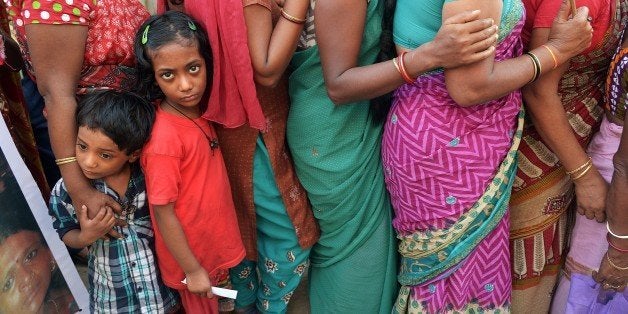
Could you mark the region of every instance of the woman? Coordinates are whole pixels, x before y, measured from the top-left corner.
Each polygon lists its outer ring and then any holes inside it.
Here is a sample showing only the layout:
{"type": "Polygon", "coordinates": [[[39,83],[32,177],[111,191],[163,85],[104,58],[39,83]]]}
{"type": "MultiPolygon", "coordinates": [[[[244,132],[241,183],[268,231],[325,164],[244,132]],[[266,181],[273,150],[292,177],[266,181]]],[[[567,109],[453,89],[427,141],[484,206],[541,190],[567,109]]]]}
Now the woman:
{"type": "MultiPolygon", "coordinates": [[[[0,163],[0,170],[3,174],[0,178],[0,203],[12,206],[4,206],[0,212],[0,274],[2,291],[0,295],[0,313],[75,313],[78,309],[73,297],[33,217],[14,177],[5,163],[0,163]]],[[[0,152],[0,158],[5,156],[0,152]]]]}
{"type": "Polygon", "coordinates": [[[519,34],[523,26],[524,9],[520,1],[478,0],[434,1],[427,5],[405,0],[398,1],[395,16],[395,41],[400,52],[397,63],[402,64],[404,52],[422,44],[433,36],[439,21],[465,9],[479,9],[499,25],[499,38],[494,55],[477,63],[442,71],[433,71],[398,89],[385,127],[382,153],[386,182],[396,214],[393,224],[400,240],[399,250],[402,257],[399,276],[402,286],[393,312],[447,312],[510,311],[510,281],[508,235],[508,202],[516,168],[516,152],[520,139],[523,122],[522,101],[518,89],[585,48],[590,38],[590,27],[586,21],[586,9],[580,10],[573,20],[568,20],[568,5],[563,6],[556,21],[552,42],[523,56],[519,34]],[[572,37],[575,33],[564,33],[563,23],[569,23],[581,32],[581,37],[572,37]],[[435,17],[415,24],[419,17],[435,13],[435,17]],[[413,41],[411,34],[423,31],[423,37],[413,41]]]}
{"type": "Polygon", "coordinates": [[[605,103],[606,115],[603,116],[600,131],[594,135],[587,152],[596,168],[610,185],[605,208],[608,221],[600,223],[582,216],[577,216],[564,273],[560,278],[558,287],[552,303],[552,313],[618,313],[628,309],[628,292],[625,288],[628,280],[628,223],[628,198],[626,194],[626,182],[628,151],[628,131],[623,127],[628,121],[626,96],[628,91],[628,37],[625,32],[626,24],[622,26],[624,34],[623,44],[618,48],[610,66],[606,82],[605,103]]]}
{"type": "MultiPolygon", "coordinates": [[[[16,28],[29,74],[36,79],[39,90],[45,101],[51,142],[54,153],[58,160],[74,156],[76,133],[76,124],[74,119],[76,108],[76,94],[82,94],[91,89],[131,89],[135,83],[133,45],[133,38],[137,27],[150,15],[138,0],[79,0],[67,1],[3,0],[16,28]]],[[[58,163],[69,192],[76,206],[86,205],[91,212],[95,213],[100,207],[108,206],[119,212],[120,205],[91,186],[74,161],[69,163],[58,163]]]]}
{"type": "MultiPolygon", "coordinates": [[[[598,126],[602,115],[603,88],[608,65],[613,53],[620,42],[620,31],[628,21],[628,7],[625,0],[607,0],[603,1],[577,1],[578,6],[587,5],[593,29],[593,40],[589,48],[566,64],[543,76],[536,82],[523,90],[524,99],[530,118],[523,132],[522,144],[519,149],[519,163],[511,200],[511,253],[513,277],[513,311],[548,312],[559,268],[563,260],[568,226],[568,209],[573,205],[581,216],[577,220],[590,219],[604,221],[604,201],[607,189],[604,180],[594,165],[584,174],[575,170],[584,170],[590,162],[584,150],[598,126]]],[[[530,50],[547,42],[551,18],[559,8],[556,1],[524,1],[528,15],[524,33],[530,50]]]]}

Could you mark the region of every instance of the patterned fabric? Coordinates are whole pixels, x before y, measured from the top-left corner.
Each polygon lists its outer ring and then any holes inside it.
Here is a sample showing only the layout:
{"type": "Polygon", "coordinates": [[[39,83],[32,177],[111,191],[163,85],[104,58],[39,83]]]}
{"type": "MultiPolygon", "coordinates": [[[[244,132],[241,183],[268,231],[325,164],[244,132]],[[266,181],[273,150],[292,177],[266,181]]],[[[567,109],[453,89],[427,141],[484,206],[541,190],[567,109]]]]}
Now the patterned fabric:
{"type": "MultiPolygon", "coordinates": [[[[49,187],[45,177],[37,149],[33,132],[29,119],[26,102],[23,95],[20,83],[20,75],[16,72],[11,72],[7,69],[0,69],[0,113],[8,128],[14,142],[27,167],[35,180],[45,200],[49,198],[49,187]]],[[[9,21],[6,10],[0,9],[0,26],[6,34],[10,34],[9,21]]],[[[0,42],[4,42],[1,38],[0,42]]]]}
{"type": "MultiPolygon", "coordinates": [[[[168,312],[178,304],[174,293],[163,284],[156,264],[154,252],[154,235],[149,214],[143,175],[138,167],[134,167],[125,195],[121,197],[102,180],[94,180],[93,184],[96,189],[112,197],[122,205],[123,213],[118,218],[125,220],[128,225],[113,227],[118,232],[124,235],[125,239],[109,240],[100,239],[90,245],[88,259],[88,278],[90,297],[90,312],[110,312],[121,313],[144,312],[168,312]]],[[[53,189],[49,205],[54,227],[61,238],[69,231],[80,228],[76,213],[62,178],[53,189]]]]}
{"type": "MultiPolygon", "coordinates": [[[[329,98],[324,83],[318,45],[304,50],[295,52],[291,63],[294,69],[289,82],[290,97],[292,102],[288,118],[287,137],[299,179],[306,189],[321,230],[321,237],[311,251],[310,286],[310,302],[312,312],[389,313],[397,290],[395,278],[397,264],[392,227],[390,223],[391,210],[383,179],[380,154],[382,126],[376,120],[369,109],[368,100],[337,106],[329,98]]],[[[371,0],[366,9],[365,29],[357,64],[374,64],[378,53],[383,9],[383,1],[371,0]]]]}
{"type": "Polygon", "coordinates": [[[296,228],[290,218],[276,182],[272,178],[274,177],[269,152],[264,145],[262,138],[258,137],[252,164],[254,170],[252,174],[252,192],[255,198],[254,203],[255,222],[257,237],[256,257],[259,261],[245,260],[230,271],[234,287],[239,291],[236,303],[237,307],[242,308],[257,303],[257,308],[264,312],[281,313],[285,312],[292,293],[298,286],[304,271],[309,265],[308,261],[310,248],[300,246],[296,228]]]}
{"type": "MultiPolygon", "coordinates": [[[[399,249],[402,258],[398,280],[402,285],[394,312],[425,312],[434,313],[479,310],[509,310],[510,288],[508,249],[508,201],[516,167],[516,150],[519,144],[523,122],[520,93],[516,91],[505,96],[476,106],[460,107],[449,95],[442,70],[418,77],[416,83],[403,85],[395,93],[392,107],[384,129],[382,156],[387,187],[390,193],[395,214],[393,224],[400,240],[399,249]]],[[[495,57],[496,62],[518,56],[523,52],[519,34],[523,25],[523,7],[520,2],[504,2],[500,38],[495,57]]]]}
{"type": "Polygon", "coordinates": [[[628,104],[628,48],[619,49],[619,50],[611,62],[609,73],[606,83],[606,109],[620,121],[624,121],[628,104]]]}
{"type": "MultiPolygon", "coordinates": [[[[531,121],[526,120],[519,157],[517,177],[514,184],[511,200],[511,253],[513,272],[513,311],[547,312],[551,301],[551,295],[556,282],[556,277],[562,261],[566,242],[567,218],[568,209],[574,206],[574,186],[558,159],[544,142],[531,121]]],[[[597,29],[605,32],[604,39],[592,50],[571,59],[570,67],[560,81],[558,91],[568,119],[581,146],[586,147],[599,124],[603,111],[603,93],[607,72],[607,67],[619,43],[622,27],[628,23],[628,0],[616,0],[611,3],[614,9],[610,25],[607,29],[597,29]]]]}
{"type": "Polygon", "coordinates": [[[25,30],[25,25],[32,24],[70,24],[88,27],[83,66],[79,83],[79,93],[83,93],[90,89],[115,88],[132,89],[135,79],[133,44],[133,39],[137,29],[142,22],[150,16],[147,11],[138,0],[54,0],[50,1],[40,0],[4,0],[9,14],[14,21],[29,73],[34,77],[34,73],[28,51],[25,30]]]}

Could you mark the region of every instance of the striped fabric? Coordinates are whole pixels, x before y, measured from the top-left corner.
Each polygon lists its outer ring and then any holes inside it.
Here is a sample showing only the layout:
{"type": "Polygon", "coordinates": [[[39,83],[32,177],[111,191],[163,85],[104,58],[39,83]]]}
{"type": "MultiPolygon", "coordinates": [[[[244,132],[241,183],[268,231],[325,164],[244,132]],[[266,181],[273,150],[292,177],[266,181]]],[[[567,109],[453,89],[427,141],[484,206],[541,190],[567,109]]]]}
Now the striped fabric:
{"type": "MultiPolygon", "coordinates": [[[[174,308],[178,302],[173,292],[163,284],[155,261],[154,248],[154,235],[148,210],[144,178],[138,166],[133,170],[125,196],[121,198],[101,180],[93,181],[95,188],[117,200],[123,207],[123,216],[117,218],[127,221],[127,226],[122,227],[116,226],[115,230],[124,235],[125,239],[111,240],[99,239],[89,247],[88,272],[91,313],[107,312],[120,313],[164,313],[174,308]]],[[[53,189],[49,204],[50,208],[49,212],[53,219],[53,226],[61,238],[69,231],[80,228],[72,202],[62,178],[53,189]]]]}

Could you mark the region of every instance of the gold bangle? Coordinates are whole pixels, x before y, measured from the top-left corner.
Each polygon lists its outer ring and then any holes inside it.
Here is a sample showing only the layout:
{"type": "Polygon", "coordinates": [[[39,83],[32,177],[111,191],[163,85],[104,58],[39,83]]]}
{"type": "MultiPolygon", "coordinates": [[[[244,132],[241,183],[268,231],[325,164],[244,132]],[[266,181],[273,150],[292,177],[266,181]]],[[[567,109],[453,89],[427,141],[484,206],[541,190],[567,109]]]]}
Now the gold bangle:
{"type": "Polygon", "coordinates": [[[72,163],[77,161],[77,158],[74,156],[70,157],[57,159],[55,161],[56,165],[60,166],[61,165],[72,163]]]}
{"type": "Polygon", "coordinates": [[[581,173],[574,177],[572,177],[572,181],[574,181],[582,177],[587,174],[587,173],[593,166],[593,164],[591,163],[584,169],[583,169],[581,173]]]}
{"type": "Polygon", "coordinates": [[[619,270],[628,270],[628,266],[626,267],[620,267],[615,264],[611,261],[610,257],[607,251],[606,256],[607,260],[612,267],[619,270]]]}
{"type": "Polygon", "coordinates": [[[590,164],[592,163],[592,161],[591,157],[588,157],[587,161],[583,164],[577,168],[571,171],[566,171],[567,174],[570,175],[574,174],[580,171],[586,167],[590,164]]]}
{"type": "Polygon", "coordinates": [[[306,19],[300,19],[289,14],[282,8],[280,11],[281,15],[287,20],[294,23],[299,24],[304,24],[306,21],[306,19]]]}
{"type": "Polygon", "coordinates": [[[550,53],[550,54],[553,60],[554,64],[553,69],[556,69],[558,66],[558,62],[556,56],[549,46],[545,45],[540,46],[544,48],[550,53]]]}

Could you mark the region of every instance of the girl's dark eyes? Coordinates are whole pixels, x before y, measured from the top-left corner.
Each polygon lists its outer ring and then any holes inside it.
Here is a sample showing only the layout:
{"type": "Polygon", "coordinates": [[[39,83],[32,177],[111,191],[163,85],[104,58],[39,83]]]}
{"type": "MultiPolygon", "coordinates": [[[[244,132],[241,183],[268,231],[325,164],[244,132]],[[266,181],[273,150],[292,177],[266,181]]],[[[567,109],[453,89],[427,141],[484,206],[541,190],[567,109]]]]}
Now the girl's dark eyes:
{"type": "Polygon", "coordinates": [[[174,75],[170,72],[163,72],[165,73],[161,73],[160,75],[162,78],[167,80],[173,78],[174,75]]]}
{"type": "Polygon", "coordinates": [[[201,66],[196,65],[189,67],[189,72],[191,73],[195,73],[199,72],[201,68],[199,67],[201,66]]]}

